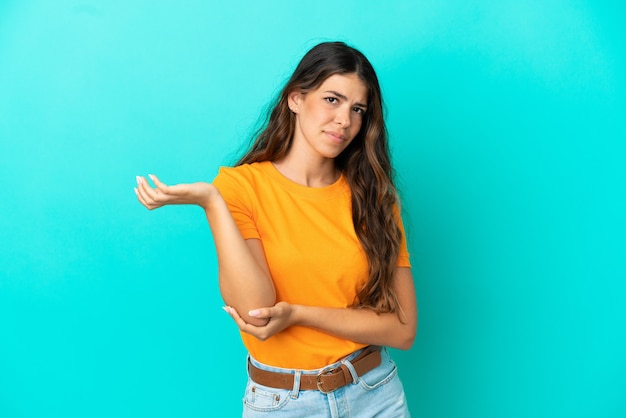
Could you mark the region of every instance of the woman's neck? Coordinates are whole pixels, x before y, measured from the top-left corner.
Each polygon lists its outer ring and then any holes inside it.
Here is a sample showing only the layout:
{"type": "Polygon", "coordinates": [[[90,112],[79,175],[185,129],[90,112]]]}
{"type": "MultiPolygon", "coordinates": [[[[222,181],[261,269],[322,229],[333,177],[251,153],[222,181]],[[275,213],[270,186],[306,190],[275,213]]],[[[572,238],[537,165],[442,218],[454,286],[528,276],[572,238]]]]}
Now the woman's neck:
{"type": "Polygon", "coordinates": [[[294,182],[309,187],[325,187],[335,183],[340,178],[341,174],[339,170],[335,167],[335,163],[333,159],[324,159],[317,161],[306,160],[295,158],[292,154],[288,154],[287,156],[280,160],[273,162],[273,164],[282,175],[294,182]]]}

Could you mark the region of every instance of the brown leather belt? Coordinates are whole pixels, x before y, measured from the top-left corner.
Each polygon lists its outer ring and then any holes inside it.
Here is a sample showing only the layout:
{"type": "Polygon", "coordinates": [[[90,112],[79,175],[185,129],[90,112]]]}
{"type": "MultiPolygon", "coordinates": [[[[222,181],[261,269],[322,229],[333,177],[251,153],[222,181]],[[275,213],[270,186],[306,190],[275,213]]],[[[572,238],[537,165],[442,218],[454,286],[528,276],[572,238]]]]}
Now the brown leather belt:
{"type": "MultiPolygon", "coordinates": [[[[352,382],[353,378],[346,364],[342,364],[335,368],[325,368],[316,374],[306,374],[302,373],[300,377],[300,390],[318,390],[323,393],[329,393],[352,382]]],[[[274,388],[285,389],[292,389],[294,386],[294,374],[288,373],[273,372],[257,368],[249,360],[248,365],[248,370],[250,378],[258,384],[274,388]]],[[[380,365],[381,361],[380,347],[376,346],[371,346],[366,348],[356,357],[350,361],[359,377],[380,365]]]]}

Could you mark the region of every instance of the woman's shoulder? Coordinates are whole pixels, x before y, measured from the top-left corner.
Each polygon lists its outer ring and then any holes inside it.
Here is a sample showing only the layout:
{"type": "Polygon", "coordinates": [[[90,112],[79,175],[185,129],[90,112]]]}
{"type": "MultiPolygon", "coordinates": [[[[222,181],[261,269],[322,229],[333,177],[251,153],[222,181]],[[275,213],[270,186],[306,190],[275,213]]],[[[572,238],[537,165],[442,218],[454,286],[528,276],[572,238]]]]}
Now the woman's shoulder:
{"type": "Polygon", "coordinates": [[[268,161],[264,161],[262,162],[258,162],[240,165],[232,167],[233,166],[220,166],[218,176],[223,176],[243,178],[252,178],[257,177],[262,174],[266,172],[269,164],[272,164],[268,161]]]}
{"type": "Polygon", "coordinates": [[[218,173],[213,182],[216,183],[240,183],[256,184],[266,178],[266,174],[271,163],[268,160],[263,162],[257,162],[248,164],[244,164],[233,167],[227,166],[221,166],[218,173]]]}

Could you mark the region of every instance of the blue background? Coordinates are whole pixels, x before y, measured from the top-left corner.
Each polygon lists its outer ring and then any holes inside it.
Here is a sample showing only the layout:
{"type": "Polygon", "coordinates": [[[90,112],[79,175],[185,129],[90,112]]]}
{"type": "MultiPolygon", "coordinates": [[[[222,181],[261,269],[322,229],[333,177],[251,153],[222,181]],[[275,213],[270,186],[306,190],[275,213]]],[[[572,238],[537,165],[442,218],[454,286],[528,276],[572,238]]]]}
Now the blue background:
{"type": "Polygon", "coordinates": [[[0,11],[0,417],[176,417],[239,416],[245,375],[245,354],[234,325],[221,308],[213,244],[201,209],[179,206],[148,212],[134,200],[134,176],[155,173],[168,183],[213,179],[219,165],[230,164],[244,148],[259,116],[306,50],[322,40],[345,40],[365,52],[377,69],[386,99],[392,146],[402,192],[420,310],[420,326],[414,347],[406,352],[393,351],[415,417],[626,417],[626,279],[625,254],[626,173],[625,8],[620,1],[412,1],[374,2],[138,1],[2,1],[0,11]]]}

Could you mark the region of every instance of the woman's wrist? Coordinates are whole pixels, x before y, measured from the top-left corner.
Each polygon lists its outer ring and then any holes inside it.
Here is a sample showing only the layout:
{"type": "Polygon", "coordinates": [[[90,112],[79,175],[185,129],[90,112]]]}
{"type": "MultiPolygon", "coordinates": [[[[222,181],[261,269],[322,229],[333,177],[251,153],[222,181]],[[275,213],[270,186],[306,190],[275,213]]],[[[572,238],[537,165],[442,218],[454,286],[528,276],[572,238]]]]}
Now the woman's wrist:
{"type": "Polygon", "coordinates": [[[305,318],[306,316],[307,307],[303,305],[291,304],[291,311],[292,309],[291,317],[292,315],[291,321],[291,325],[303,326],[306,322],[305,318]]]}

